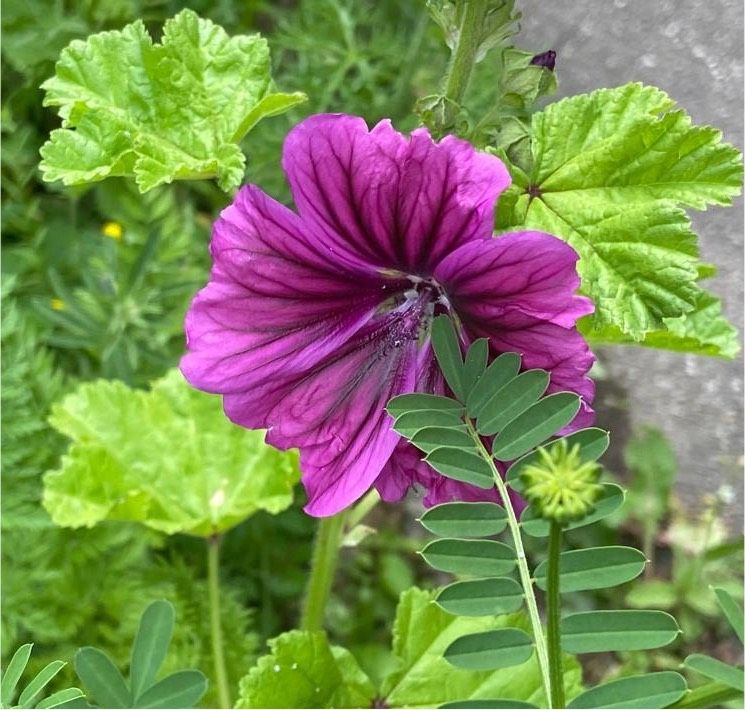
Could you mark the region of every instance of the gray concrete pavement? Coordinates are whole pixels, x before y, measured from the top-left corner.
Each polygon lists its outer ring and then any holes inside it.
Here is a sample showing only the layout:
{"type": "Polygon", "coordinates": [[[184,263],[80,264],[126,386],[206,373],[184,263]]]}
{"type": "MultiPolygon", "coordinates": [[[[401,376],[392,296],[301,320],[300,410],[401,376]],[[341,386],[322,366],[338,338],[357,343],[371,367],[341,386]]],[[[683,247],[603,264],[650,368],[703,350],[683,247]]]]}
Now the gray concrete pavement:
{"type": "MultiPolygon", "coordinates": [[[[743,149],[743,2],[739,0],[556,0],[551,2],[520,1],[524,16],[520,44],[527,49],[556,49],[560,97],[637,80],[656,85],[669,93],[698,123],[715,125],[723,130],[725,139],[743,149]]],[[[687,504],[697,508],[703,495],[723,483],[733,484],[737,494],[727,516],[732,529],[742,529],[743,491],[743,356],[734,362],[634,348],[608,348],[600,354],[612,380],[599,386],[598,408],[602,423],[611,427],[616,447],[612,462],[619,462],[618,452],[630,429],[646,423],[660,427],[672,440],[682,468],[677,493],[687,504]]],[[[694,227],[700,236],[702,258],[719,266],[719,274],[708,282],[708,287],[723,299],[725,315],[743,331],[743,203],[740,197],[733,208],[711,208],[708,212],[692,214],[694,227]]]]}

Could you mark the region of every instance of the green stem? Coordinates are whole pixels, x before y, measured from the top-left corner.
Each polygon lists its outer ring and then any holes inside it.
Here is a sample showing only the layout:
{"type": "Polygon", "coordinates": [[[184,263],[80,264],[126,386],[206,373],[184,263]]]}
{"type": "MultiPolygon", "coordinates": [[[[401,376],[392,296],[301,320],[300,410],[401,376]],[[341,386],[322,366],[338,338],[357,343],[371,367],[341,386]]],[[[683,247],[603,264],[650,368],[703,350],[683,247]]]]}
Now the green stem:
{"type": "Polygon", "coordinates": [[[228,708],[232,707],[230,698],[228,678],[225,659],[221,620],[220,603],[219,556],[220,536],[216,534],[208,538],[208,589],[210,613],[211,639],[214,668],[219,700],[221,708],[228,708]]]}
{"type": "Polygon", "coordinates": [[[465,7],[456,45],[452,53],[451,60],[445,80],[444,95],[447,100],[445,111],[445,128],[452,122],[457,106],[462,102],[470,80],[478,49],[484,20],[486,16],[487,6],[485,0],[464,0],[465,7]]]}
{"type": "Polygon", "coordinates": [[[350,510],[346,523],[347,528],[350,530],[360,523],[375,506],[379,503],[381,499],[377,490],[373,488],[350,510]]]}
{"type": "Polygon", "coordinates": [[[553,520],[550,527],[547,570],[546,604],[547,608],[547,634],[548,658],[551,678],[552,704],[554,708],[565,708],[565,702],[560,631],[560,558],[562,535],[562,526],[553,520]]]}
{"type": "Polygon", "coordinates": [[[667,707],[679,709],[688,708],[694,709],[718,707],[728,701],[740,699],[743,692],[719,682],[711,682],[689,691],[682,699],[667,707]]]}
{"type": "Polygon", "coordinates": [[[332,585],[338,558],[338,552],[342,539],[347,511],[342,511],[334,516],[321,519],[318,526],[311,564],[311,570],[304,598],[300,626],[301,630],[312,631],[322,630],[326,606],[332,585]]]}
{"type": "Polygon", "coordinates": [[[515,548],[518,569],[531,625],[538,663],[547,703],[547,709],[551,710],[552,706],[551,678],[549,668],[548,653],[529,568],[523,545],[518,521],[510,500],[507,488],[490,454],[486,449],[471,422],[467,420],[467,426],[470,434],[479,449],[482,456],[489,465],[504,508],[507,515],[508,524],[515,548]]]}

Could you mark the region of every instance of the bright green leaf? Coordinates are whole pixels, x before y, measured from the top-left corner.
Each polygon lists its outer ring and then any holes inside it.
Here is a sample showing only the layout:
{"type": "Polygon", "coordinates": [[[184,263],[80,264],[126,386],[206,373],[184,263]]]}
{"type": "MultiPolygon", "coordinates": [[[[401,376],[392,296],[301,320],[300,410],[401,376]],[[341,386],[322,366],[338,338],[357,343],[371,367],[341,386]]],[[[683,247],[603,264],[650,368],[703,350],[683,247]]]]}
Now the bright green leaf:
{"type": "Polygon", "coordinates": [[[515,612],[522,606],[524,594],[521,587],[515,580],[505,577],[494,577],[490,578],[456,582],[443,588],[437,595],[436,600],[437,604],[448,613],[460,616],[490,616],[515,612]]]}
{"type": "MultiPolygon", "coordinates": [[[[609,444],[609,435],[607,431],[592,427],[577,431],[563,438],[567,443],[568,449],[572,449],[575,445],[579,445],[579,456],[581,462],[595,461],[604,453],[609,444]]],[[[513,463],[507,472],[506,479],[511,488],[521,493],[523,485],[520,479],[520,475],[524,467],[540,459],[538,451],[532,451],[513,463]]],[[[542,445],[548,452],[562,440],[557,439],[542,445]]]]}
{"type": "Polygon", "coordinates": [[[568,653],[588,653],[595,652],[645,650],[666,645],[674,640],[680,632],[675,619],[669,614],[660,611],[610,610],[572,613],[561,619],[560,627],[563,647],[568,653]]]}
{"type": "Polygon", "coordinates": [[[36,706],[39,709],[54,708],[64,706],[68,703],[72,704],[73,701],[78,701],[84,697],[83,692],[78,688],[73,687],[60,690],[39,702],[36,706]]]}
{"type": "Polygon", "coordinates": [[[197,670],[181,670],[173,673],[147,688],[135,701],[135,707],[140,708],[193,708],[207,691],[208,682],[203,673],[197,670]]]}
{"type": "MultiPolygon", "coordinates": [[[[616,546],[606,546],[567,551],[560,554],[560,592],[564,593],[612,587],[629,581],[637,577],[643,571],[646,561],[644,555],[636,548],[616,546]]],[[[541,589],[546,590],[546,575],[547,563],[544,561],[539,564],[534,572],[535,583],[541,589]]]]}
{"type": "MultiPolygon", "coordinates": [[[[595,523],[616,511],[624,503],[624,490],[615,484],[604,483],[600,494],[595,503],[593,511],[586,516],[568,524],[565,529],[574,529],[595,523]]],[[[546,537],[549,533],[549,525],[548,521],[537,516],[530,505],[523,512],[520,519],[521,530],[532,537],[546,537]]]]}
{"type": "Polygon", "coordinates": [[[429,532],[442,537],[477,538],[500,534],[504,530],[507,524],[507,515],[503,507],[495,503],[485,502],[456,502],[440,504],[426,510],[419,521],[429,532]]]}
{"type": "Polygon", "coordinates": [[[679,700],[687,691],[686,681],[680,674],[673,672],[659,672],[622,678],[593,688],[579,695],[569,702],[567,708],[594,710],[598,708],[617,708],[621,710],[665,708],[679,700]]]}
{"type": "Polygon", "coordinates": [[[492,445],[492,455],[499,460],[506,461],[516,459],[542,443],[572,421],[580,407],[581,401],[579,396],[573,393],[563,392],[543,397],[506,425],[495,438],[492,445]]]}
{"type": "Polygon", "coordinates": [[[491,468],[481,455],[458,449],[441,447],[433,450],[426,456],[425,461],[437,471],[443,475],[456,480],[466,482],[483,489],[490,489],[495,485],[491,468]]]}
{"type": "MultiPolygon", "coordinates": [[[[649,332],[668,330],[669,319],[678,319],[698,308],[705,294],[697,284],[701,272],[696,238],[680,205],[702,209],[708,204],[729,204],[741,188],[742,166],[738,150],[720,141],[722,135],[714,128],[693,126],[683,111],[673,111],[674,104],[662,91],[636,83],[613,89],[604,89],[558,101],[532,117],[533,170],[527,185],[517,185],[512,191],[510,211],[501,210],[499,226],[542,229],[565,239],[580,255],[578,266],[584,290],[593,300],[596,308],[589,334],[615,329],[629,340],[643,341],[649,332]]],[[[677,347],[687,349],[701,325],[703,329],[702,341],[709,339],[710,324],[700,322],[686,326],[691,333],[677,347]]],[[[717,337],[727,339],[725,324],[719,322],[717,337]]]]}
{"type": "Polygon", "coordinates": [[[279,113],[306,99],[302,94],[271,94],[269,51],[266,41],[258,35],[229,37],[222,28],[186,9],[165,22],[161,44],[154,44],[140,19],[121,30],[92,35],[84,42],[76,39],[61,53],[54,76],[44,83],[46,106],[57,106],[64,126],[54,131],[41,151],[43,178],[48,181],[62,180],[68,186],[100,181],[110,176],[133,176],[142,192],[177,179],[217,178],[222,189],[229,190],[239,185],[243,178],[245,159],[237,143],[260,118],[279,113]]]}
{"type": "Polygon", "coordinates": [[[141,617],[139,629],[134,641],[131,655],[130,670],[130,686],[135,702],[141,702],[140,697],[143,692],[151,686],[166,656],[173,632],[175,613],[173,606],[165,600],[157,600],[148,606],[141,617]]]}
{"type": "Polygon", "coordinates": [[[523,630],[512,628],[504,628],[466,635],[457,639],[451,643],[445,651],[444,656],[447,661],[456,667],[471,670],[489,670],[514,666],[524,663],[533,654],[533,641],[523,630]]]}
{"type": "Polygon", "coordinates": [[[429,565],[438,570],[460,575],[482,576],[487,575],[499,576],[509,573],[514,567],[516,563],[514,550],[506,544],[490,540],[437,539],[429,544],[420,552],[429,565]]]}
{"type": "Polygon", "coordinates": [[[76,673],[92,697],[101,707],[110,708],[129,708],[133,706],[133,699],[125,681],[120,672],[108,656],[102,651],[96,648],[88,646],[78,650],[74,659],[74,665],[76,673]]]}
{"type": "Polygon", "coordinates": [[[4,670],[0,684],[0,704],[6,708],[11,706],[17,685],[27,665],[34,644],[27,643],[18,648],[4,670]]]}
{"type": "Polygon", "coordinates": [[[241,708],[352,708],[370,707],[376,690],[347,649],[330,646],[324,632],[312,632],[295,630],[283,634],[269,641],[270,653],[259,659],[257,663],[240,682],[239,698],[236,707],[241,708]]]}
{"type": "Polygon", "coordinates": [[[493,394],[482,408],[477,424],[478,432],[484,436],[489,436],[496,433],[536,402],[545,391],[549,381],[549,373],[543,370],[528,370],[515,377],[493,394]]]}
{"type": "Polygon", "coordinates": [[[431,341],[439,366],[449,386],[458,399],[463,401],[465,394],[463,378],[463,362],[461,349],[455,329],[449,317],[445,315],[440,315],[433,320],[431,328],[431,341]]]}
{"type": "Polygon", "coordinates": [[[38,697],[46,686],[59,672],[67,663],[58,660],[50,663],[43,668],[29,683],[20,695],[18,701],[18,705],[22,707],[33,707],[38,699],[38,697]]]}
{"type": "Polygon", "coordinates": [[[592,328],[587,320],[580,321],[580,328],[592,345],[615,344],[632,344],[653,348],[733,359],[740,350],[740,340],[738,332],[721,314],[722,307],[719,299],[706,291],[701,291],[697,297],[693,310],[677,317],[663,318],[663,329],[651,330],[645,334],[642,340],[635,341],[613,326],[607,326],[600,328],[592,328]]]}
{"type": "MultiPolygon", "coordinates": [[[[456,668],[443,659],[443,652],[454,640],[466,634],[501,628],[519,628],[527,632],[530,628],[527,616],[521,613],[494,617],[461,617],[449,615],[432,602],[432,594],[418,589],[410,589],[401,596],[393,629],[393,650],[398,666],[383,682],[380,695],[388,707],[433,708],[457,698],[459,705],[465,701],[498,698],[515,700],[514,704],[505,707],[522,707],[521,703],[530,703],[538,707],[546,707],[541,678],[535,655],[520,666],[492,671],[469,671],[456,668]]],[[[579,665],[574,658],[565,655],[564,662],[565,683],[569,697],[582,691],[579,665]]]]}
{"type": "Polygon", "coordinates": [[[743,636],[745,623],[742,608],[725,589],[718,587],[714,589],[719,605],[741,642],[744,642],[743,636]]]}
{"type": "Polygon", "coordinates": [[[226,530],[261,509],[275,514],[290,506],[298,473],[293,452],[281,453],[263,443],[263,432],[236,427],[223,414],[220,398],[192,389],[177,370],[153,384],[150,392],[135,390],[117,381],[100,381],[84,384],[53,407],[50,422],[59,431],[74,440],[59,469],[45,474],[44,504],[57,525],[69,527],[91,526],[106,519],[135,521],[170,534],[181,532],[205,536],[226,530]]]}
{"type": "Polygon", "coordinates": [[[484,373],[474,385],[467,399],[467,409],[470,417],[477,418],[481,415],[483,408],[494,393],[498,391],[518,374],[521,361],[520,355],[516,353],[501,353],[488,367],[484,373]]]}

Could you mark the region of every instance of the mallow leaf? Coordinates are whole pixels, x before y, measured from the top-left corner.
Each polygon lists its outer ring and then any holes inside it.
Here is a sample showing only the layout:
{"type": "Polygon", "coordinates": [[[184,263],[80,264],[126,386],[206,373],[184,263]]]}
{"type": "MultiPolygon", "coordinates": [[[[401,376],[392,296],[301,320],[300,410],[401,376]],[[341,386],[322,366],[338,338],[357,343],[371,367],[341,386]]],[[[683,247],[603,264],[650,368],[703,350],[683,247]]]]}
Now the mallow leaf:
{"type": "Polygon", "coordinates": [[[226,530],[261,509],[276,514],[291,504],[298,471],[294,452],[280,452],[263,443],[263,432],[246,430],[231,423],[223,414],[220,398],[193,390],[176,369],[154,384],[149,392],[129,388],[121,382],[102,380],[84,384],[51,408],[50,424],[73,441],[59,468],[44,474],[44,505],[57,525],[68,527],[90,527],[104,520],[136,521],[169,534],[182,533],[206,536],[226,530]]]}
{"type": "MultiPolygon", "coordinates": [[[[462,635],[506,628],[519,628],[529,632],[529,623],[526,615],[520,613],[493,617],[461,617],[450,615],[433,603],[433,593],[412,587],[401,595],[393,628],[393,651],[398,667],[384,679],[380,695],[388,707],[437,707],[446,702],[457,700],[504,698],[530,702],[539,707],[545,704],[540,673],[534,654],[530,659],[517,666],[491,671],[473,671],[456,668],[444,659],[443,654],[450,644],[462,635]]],[[[574,658],[564,656],[564,678],[569,698],[581,692],[581,668],[574,658]]]]}
{"type": "Polygon", "coordinates": [[[64,127],[53,131],[41,150],[43,179],[77,185],[99,181],[111,176],[134,176],[141,193],[176,179],[216,178],[226,192],[241,183],[246,159],[237,144],[262,117],[278,114],[305,100],[302,93],[285,94],[272,92],[269,50],[265,39],[257,35],[229,37],[222,28],[186,9],[165,22],[161,43],[154,43],[140,19],[120,30],[94,34],[84,41],[74,40],[62,53],[56,65],[56,74],[41,85],[46,93],[44,105],[57,107],[64,127]]]}
{"type": "Polygon", "coordinates": [[[740,155],[734,147],[723,142],[717,129],[695,126],[663,91],[636,83],[613,89],[604,89],[558,101],[532,117],[532,167],[529,175],[512,166],[514,184],[500,204],[498,228],[522,227],[547,231],[565,239],[581,255],[578,267],[584,292],[593,299],[597,310],[585,325],[587,337],[613,332],[626,342],[649,341],[665,348],[674,341],[675,348],[731,355],[733,344],[721,321],[714,329],[692,315],[704,304],[712,308],[711,297],[697,285],[701,274],[697,240],[682,206],[702,209],[711,204],[728,205],[741,188],[742,168],[740,155]],[[690,313],[692,318],[683,324],[680,319],[690,313]],[[651,334],[666,333],[669,341],[651,334]]]}
{"type": "Polygon", "coordinates": [[[324,631],[316,632],[293,630],[269,641],[270,653],[259,659],[257,663],[240,682],[237,708],[354,708],[371,707],[371,702],[375,696],[375,688],[350,652],[343,648],[330,645],[324,631]]]}

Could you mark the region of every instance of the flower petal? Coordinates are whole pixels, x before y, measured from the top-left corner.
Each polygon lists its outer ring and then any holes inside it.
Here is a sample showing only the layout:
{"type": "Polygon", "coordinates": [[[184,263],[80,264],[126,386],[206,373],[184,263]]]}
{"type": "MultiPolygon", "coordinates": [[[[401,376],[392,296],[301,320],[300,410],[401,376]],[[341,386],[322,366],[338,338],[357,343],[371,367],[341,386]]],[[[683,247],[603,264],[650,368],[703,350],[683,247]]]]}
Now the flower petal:
{"type": "Polygon", "coordinates": [[[369,489],[385,465],[399,440],[399,435],[393,431],[391,419],[384,408],[394,395],[414,391],[416,376],[418,322],[422,314],[411,308],[375,318],[364,326],[343,347],[320,363],[308,374],[265,385],[243,395],[229,395],[225,399],[226,414],[239,424],[255,426],[255,411],[268,401],[275,405],[264,417],[264,425],[270,427],[266,442],[283,449],[295,447],[300,448],[302,477],[309,499],[305,510],[311,515],[324,516],[334,514],[359,498],[369,489]]]}
{"type": "Polygon", "coordinates": [[[575,295],[580,282],[576,269],[577,253],[567,244],[553,236],[538,232],[517,232],[487,240],[470,242],[451,253],[439,266],[435,272],[435,277],[443,286],[454,311],[467,310],[470,318],[487,323],[497,323],[503,314],[516,309],[528,316],[568,327],[574,326],[578,318],[593,312],[592,302],[587,297],[575,295]]]}
{"type": "Polygon", "coordinates": [[[522,354],[524,368],[543,368],[551,372],[550,392],[566,390],[578,393],[584,400],[582,409],[566,432],[588,424],[593,417],[589,405],[594,397],[594,383],[586,376],[595,359],[585,341],[574,326],[576,319],[593,311],[590,300],[574,293],[580,282],[575,271],[576,252],[560,240],[547,234],[522,232],[464,245],[445,259],[434,275],[446,291],[450,305],[457,314],[469,339],[484,337],[489,339],[492,356],[510,351],[522,354]]]}
{"type": "Polygon", "coordinates": [[[436,145],[425,129],[414,130],[409,140],[394,130],[387,119],[370,130],[362,118],[343,115],[316,115],[305,120],[291,131],[284,144],[283,165],[291,185],[294,199],[302,219],[327,236],[337,251],[353,255],[383,270],[395,269],[414,274],[429,274],[437,263],[452,250],[470,240],[488,237],[493,232],[493,213],[497,196],[511,184],[506,168],[496,157],[475,151],[467,142],[449,136],[436,145]]]}
{"type": "Polygon", "coordinates": [[[211,249],[214,263],[209,284],[194,299],[186,318],[188,354],[182,360],[181,367],[188,380],[202,390],[223,394],[244,392],[271,378],[306,371],[342,345],[368,321],[396,283],[384,283],[377,274],[352,261],[334,261],[314,244],[312,236],[296,215],[253,186],[240,191],[233,205],[224,210],[214,228],[211,249]]]}

